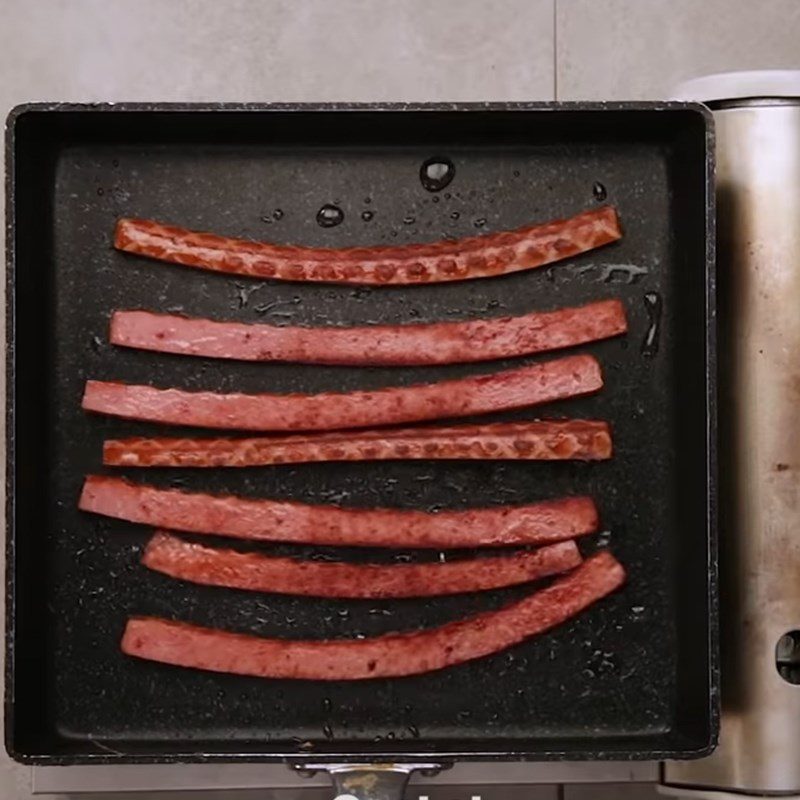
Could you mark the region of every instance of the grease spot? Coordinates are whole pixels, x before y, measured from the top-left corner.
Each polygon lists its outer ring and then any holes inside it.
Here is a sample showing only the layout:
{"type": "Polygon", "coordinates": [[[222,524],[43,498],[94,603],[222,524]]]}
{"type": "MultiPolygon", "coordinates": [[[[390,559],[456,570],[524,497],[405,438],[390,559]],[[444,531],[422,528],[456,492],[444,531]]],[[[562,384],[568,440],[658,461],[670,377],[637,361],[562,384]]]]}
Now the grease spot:
{"type": "Polygon", "coordinates": [[[317,213],[316,218],[317,223],[322,227],[327,228],[334,227],[342,223],[344,219],[344,212],[337,205],[331,204],[326,204],[321,207],[317,213]]]}
{"type": "Polygon", "coordinates": [[[426,190],[432,192],[439,192],[451,183],[455,175],[455,167],[452,161],[448,158],[441,156],[435,156],[425,160],[420,167],[419,175],[421,183],[426,190]]]}
{"type": "Polygon", "coordinates": [[[643,299],[649,318],[649,325],[642,343],[641,350],[642,355],[647,358],[652,358],[657,354],[659,347],[660,327],[663,305],[662,299],[660,294],[656,292],[649,292],[644,295],[643,299]]]}

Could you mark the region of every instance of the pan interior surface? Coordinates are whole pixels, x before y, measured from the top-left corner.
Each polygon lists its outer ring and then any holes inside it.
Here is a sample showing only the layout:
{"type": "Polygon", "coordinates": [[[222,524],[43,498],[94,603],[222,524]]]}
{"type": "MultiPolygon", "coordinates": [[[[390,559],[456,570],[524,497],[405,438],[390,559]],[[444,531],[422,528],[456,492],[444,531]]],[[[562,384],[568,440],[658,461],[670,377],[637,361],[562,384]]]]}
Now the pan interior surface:
{"type": "MultiPolygon", "coordinates": [[[[707,116],[695,106],[675,106],[331,109],[32,107],[17,113],[9,129],[10,298],[9,431],[9,593],[7,747],[19,759],[43,763],[381,755],[518,756],[533,758],[683,758],[708,752],[716,735],[711,470],[708,432],[710,363],[707,116]],[[312,325],[403,323],[510,315],[623,298],[629,315],[629,335],[579,348],[600,358],[607,383],[599,395],[490,418],[568,417],[607,419],[613,427],[615,456],[606,463],[386,462],[281,466],[235,470],[129,470],[116,473],[154,485],[344,505],[434,509],[526,503],[566,494],[591,494],[599,502],[607,544],[629,572],[627,586],[569,623],[507,652],[439,672],[396,680],[314,683],[204,673],[133,660],[120,654],[119,640],[128,615],[155,615],[259,635],[301,638],[351,637],[431,626],[501,605],[532,587],[420,600],[342,601],[260,594],[186,584],[145,569],[138,561],[150,532],[140,526],[83,514],[76,505],[84,475],[101,471],[102,440],[135,435],[184,435],[188,431],[85,415],[79,403],[87,378],[220,391],[312,392],[407,384],[481,373],[553,357],[443,367],[359,368],[227,362],[113,348],[107,341],[108,316],[116,309],[145,309],[240,321],[312,325]],[[262,281],[189,269],[117,253],[110,243],[117,218],[136,216],[234,236],[329,247],[433,241],[507,229],[571,215],[603,201],[617,207],[625,233],[620,242],[552,266],[495,279],[413,287],[366,288],[262,281]],[[452,160],[456,176],[439,192],[428,191],[420,181],[420,165],[436,155],[452,160]],[[342,211],[342,222],[325,228],[316,218],[326,203],[342,211]]],[[[275,546],[269,552],[380,561],[440,555],[275,546]]]]}

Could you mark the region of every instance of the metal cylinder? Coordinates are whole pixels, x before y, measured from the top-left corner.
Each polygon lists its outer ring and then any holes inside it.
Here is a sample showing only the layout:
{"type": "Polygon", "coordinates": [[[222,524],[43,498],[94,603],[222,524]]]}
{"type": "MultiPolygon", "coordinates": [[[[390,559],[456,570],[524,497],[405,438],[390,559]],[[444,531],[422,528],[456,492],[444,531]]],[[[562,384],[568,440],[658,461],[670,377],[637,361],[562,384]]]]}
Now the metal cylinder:
{"type": "Polygon", "coordinates": [[[720,542],[722,651],[722,715],[719,747],[712,756],[698,761],[665,765],[664,784],[688,788],[756,793],[800,793],[800,685],[792,685],[800,670],[800,633],[800,100],[764,99],[722,102],[715,108],[717,159],[720,398],[719,403],[720,542]]]}

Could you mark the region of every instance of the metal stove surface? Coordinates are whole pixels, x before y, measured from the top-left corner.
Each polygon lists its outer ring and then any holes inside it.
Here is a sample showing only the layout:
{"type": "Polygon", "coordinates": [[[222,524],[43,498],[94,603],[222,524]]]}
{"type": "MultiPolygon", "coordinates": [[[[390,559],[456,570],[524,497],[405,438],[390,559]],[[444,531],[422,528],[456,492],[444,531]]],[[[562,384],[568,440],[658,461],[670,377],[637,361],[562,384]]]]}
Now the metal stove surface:
{"type": "MultiPolygon", "coordinates": [[[[181,800],[248,800],[257,797],[266,800],[330,800],[334,795],[329,777],[321,772],[311,777],[301,777],[282,764],[214,764],[166,765],[120,765],[33,767],[33,786],[34,794],[111,793],[115,792],[158,793],[158,800],[171,792],[192,792],[181,796],[181,800]]],[[[407,800],[512,800],[579,800],[590,797],[594,800],[609,797],[645,800],[656,796],[654,785],[658,780],[660,771],[658,762],[599,762],[485,763],[461,763],[435,777],[413,776],[406,793],[407,800]]]]}

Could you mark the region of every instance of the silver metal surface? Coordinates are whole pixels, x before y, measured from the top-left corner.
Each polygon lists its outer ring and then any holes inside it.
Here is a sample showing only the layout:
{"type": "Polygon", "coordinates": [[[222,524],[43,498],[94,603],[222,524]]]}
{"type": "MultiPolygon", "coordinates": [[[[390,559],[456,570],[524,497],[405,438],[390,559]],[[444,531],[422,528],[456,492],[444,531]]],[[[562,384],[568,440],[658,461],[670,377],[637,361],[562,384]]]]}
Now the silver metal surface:
{"type": "MultiPolygon", "coordinates": [[[[753,793],[734,791],[727,791],[716,789],[666,785],[660,785],[655,789],[659,795],[666,797],[673,797],[688,798],[692,800],[741,800],[753,793]]],[[[800,800],[800,795],[779,792],[768,795],[760,794],[754,795],[760,797],[767,797],[780,798],[780,800],[800,800]]]]}
{"type": "MultiPolygon", "coordinates": [[[[217,764],[98,765],[92,766],[35,767],[31,770],[34,794],[168,791],[233,790],[271,789],[277,792],[303,793],[307,790],[325,788],[329,793],[330,777],[320,773],[309,778],[302,778],[282,764],[223,763],[217,764]]],[[[658,781],[658,762],[463,762],[435,777],[412,776],[409,797],[428,794],[433,799],[432,789],[449,790],[448,800],[471,797],[481,787],[491,785],[496,788],[495,798],[505,797],[505,787],[527,785],[533,798],[533,787],[553,784],[651,782],[658,781]]],[[[490,800],[490,794],[484,791],[482,800],[490,800]]]]}
{"type": "Polygon", "coordinates": [[[332,782],[336,800],[403,800],[410,776],[417,772],[426,777],[432,777],[447,769],[446,765],[430,763],[408,763],[402,764],[393,763],[389,764],[297,764],[293,766],[299,774],[307,773],[309,778],[319,772],[328,774],[332,782]]]}
{"type": "Polygon", "coordinates": [[[722,719],[719,748],[709,759],[665,765],[664,782],[670,785],[758,793],[800,793],[800,686],[785,682],[776,669],[776,644],[785,633],[800,626],[800,101],[790,104],[727,107],[716,111],[717,155],[720,394],[720,540],[722,656],[722,719]]]}

